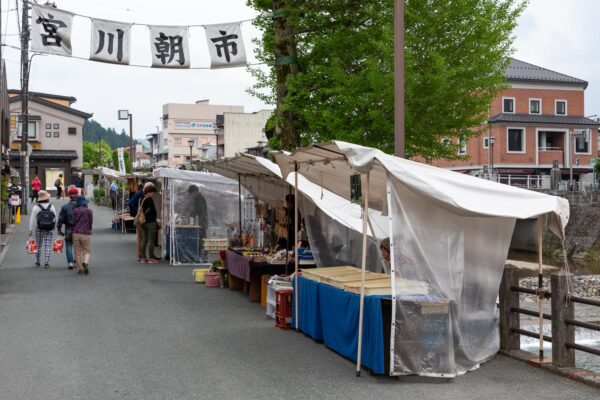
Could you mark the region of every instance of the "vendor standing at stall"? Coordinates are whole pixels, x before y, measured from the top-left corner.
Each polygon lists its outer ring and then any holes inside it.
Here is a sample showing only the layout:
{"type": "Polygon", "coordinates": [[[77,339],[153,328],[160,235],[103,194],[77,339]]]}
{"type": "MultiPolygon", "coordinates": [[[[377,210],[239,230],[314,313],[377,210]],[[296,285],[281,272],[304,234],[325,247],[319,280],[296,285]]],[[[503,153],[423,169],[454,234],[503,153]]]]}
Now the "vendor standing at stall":
{"type": "Polygon", "coordinates": [[[198,255],[200,260],[204,262],[205,261],[204,248],[203,242],[206,236],[208,225],[208,213],[206,199],[200,192],[199,188],[195,185],[189,185],[188,192],[190,198],[186,215],[192,220],[194,225],[198,226],[198,255]]]}

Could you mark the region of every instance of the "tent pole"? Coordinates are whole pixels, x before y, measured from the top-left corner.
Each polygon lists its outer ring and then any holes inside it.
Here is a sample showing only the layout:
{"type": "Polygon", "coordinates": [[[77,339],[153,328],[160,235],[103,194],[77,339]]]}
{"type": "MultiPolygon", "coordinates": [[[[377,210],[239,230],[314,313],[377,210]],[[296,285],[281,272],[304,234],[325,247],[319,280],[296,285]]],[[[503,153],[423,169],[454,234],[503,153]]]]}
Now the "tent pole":
{"type": "Polygon", "coordinates": [[[241,176],[242,175],[238,174],[238,201],[239,211],[239,227],[240,243],[240,247],[243,247],[243,243],[242,224],[242,212],[241,195],[242,197],[241,190],[241,176]]]}
{"type": "Polygon", "coordinates": [[[295,303],[295,329],[299,332],[299,318],[298,299],[299,295],[298,286],[298,243],[298,223],[299,225],[298,216],[298,165],[296,162],[294,165],[295,174],[294,181],[294,230],[295,228],[294,236],[295,240],[294,249],[294,253],[295,275],[294,274],[295,283],[294,287],[295,287],[294,299],[295,303]]]}
{"type": "Polygon", "coordinates": [[[539,298],[538,302],[539,308],[539,361],[542,362],[544,358],[543,340],[544,332],[543,333],[544,323],[543,315],[544,309],[544,297],[543,292],[544,288],[543,279],[543,257],[542,253],[543,241],[543,216],[538,216],[537,226],[538,262],[539,266],[538,281],[538,294],[539,298]]]}
{"type": "Polygon", "coordinates": [[[370,175],[370,171],[366,175],[366,184],[363,211],[363,228],[362,249],[361,272],[361,284],[360,297],[359,312],[358,335],[357,366],[356,364],[356,377],[360,376],[361,370],[361,362],[363,327],[364,305],[364,292],[365,278],[366,262],[367,236],[369,215],[368,211],[369,209],[369,197],[370,175]]]}

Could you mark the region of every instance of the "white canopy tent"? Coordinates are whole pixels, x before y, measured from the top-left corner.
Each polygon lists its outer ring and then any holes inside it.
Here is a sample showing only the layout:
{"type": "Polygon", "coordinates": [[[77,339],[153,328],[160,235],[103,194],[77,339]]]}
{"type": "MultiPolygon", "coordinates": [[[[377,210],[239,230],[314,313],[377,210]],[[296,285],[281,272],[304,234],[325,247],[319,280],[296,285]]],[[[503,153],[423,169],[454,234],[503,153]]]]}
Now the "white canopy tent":
{"type": "MultiPolygon", "coordinates": [[[[300,175],[297,182],[294,174],[287,176],[287,185],[283,180],[279,166],[267,159],[246,154],[241,154],[237,156],[221,160],[204,162],[201,166],[210,171],[236,180],[257,198],[273,206],[287,194],[290,188],[297,188],[304,218],[307,226],[309,241],[318,266],[348,265],[350,261],[356,260],[353,255],[360,257],[360,249],[352,247],[353,237],[358,243],[362,234],[362,210],[360,205],[353,203],[300,175]],[[323,243],[329,235],[337,237],[339,248],[337,252],[332,250],[329,242],[323,243]]],[[[375,210],[370,210],[369,242],[377,249],[377,242],[387,236],[387,219],[375,210]]],[[[373,270],[381,270],[378,253],[375,249],[370,256],[370,265],[373,270]]]]}
{"type": "MultiPolygon", "coordinates": [[[[390,238],[392,286],[392,325],[390,341],[390,375],[416,374],[426,376],[456,376],[477,367],[497,352],[498,345],[494,338],[497,328],[494,318],[495,302],[516,219],[538,218],[538,246],[541,266],[541,217],[548,215],[550,229],[562,239],[569,216],[569,204],[564,199],[500,184],[391,156],[376,149],[335,141],[296,150],[293,154],[277,154],[276,159],[285,178],[294,172],[348,200],[351,196],[350,176],[360,174],[365,209],[375,208],[388,217],[388,234],[390,238]],[[423,346],[420,337],[411,330],[427,321],[427,317],[406,306],[410,296],[397,290],[405,279],[427,283],[428,293],[420,304],[427,302],[447,305],[447,322],[441,325],[448,337],[444,348],[423,346]]],[[[361,287],[357,363],[357,373],[360,373],[364,292],[364,273],[361,287]]],[[[366,232],[371,213],[363,221],[362,267],[364,272],[366,252],[366,232]]],[[[540,300],[540,315],[543,306],[540,300]]]]}

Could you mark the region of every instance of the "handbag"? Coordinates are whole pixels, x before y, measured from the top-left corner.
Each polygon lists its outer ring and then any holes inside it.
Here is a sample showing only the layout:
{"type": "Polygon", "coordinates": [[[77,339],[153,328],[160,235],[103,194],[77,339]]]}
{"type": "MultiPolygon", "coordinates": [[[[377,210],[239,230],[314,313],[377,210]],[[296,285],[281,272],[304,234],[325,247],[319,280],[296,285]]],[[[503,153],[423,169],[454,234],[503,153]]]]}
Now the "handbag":
{"type": "Polygon", "coordinates": [[[140,200],[139,204],[138,205],[138,209],[136,215],[134,219],[135,224],[139,226],[143,225],[146,221],[145,213],[142,206],[143,204],[143,200],[140,200]]]}

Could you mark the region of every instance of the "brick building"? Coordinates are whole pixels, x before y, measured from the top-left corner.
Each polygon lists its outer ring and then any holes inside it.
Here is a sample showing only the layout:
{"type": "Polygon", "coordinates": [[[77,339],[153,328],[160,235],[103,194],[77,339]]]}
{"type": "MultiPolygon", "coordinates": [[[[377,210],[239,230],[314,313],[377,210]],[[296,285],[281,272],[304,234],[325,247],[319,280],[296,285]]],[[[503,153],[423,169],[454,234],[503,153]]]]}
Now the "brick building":
{"type": "Polygon", "coordinates": [[[513,59],[506,71],[507,83],[511,86],[500,92],[491,104],[487,132],[481,136],[471,139],[457,151],[465,159],[453,160],[436,160],[432,164],[465,173],[477,174],[493,170],[495,174],[510,175],[548,175],[554,161],[558,162],[564,176],[568,176],[572,164],[575,176],[591,172],[592,162],[598,155],[598,129],[600,122],[584,117],[585,88],[589,85],[586,81],[524,62],[513,59]]]}

